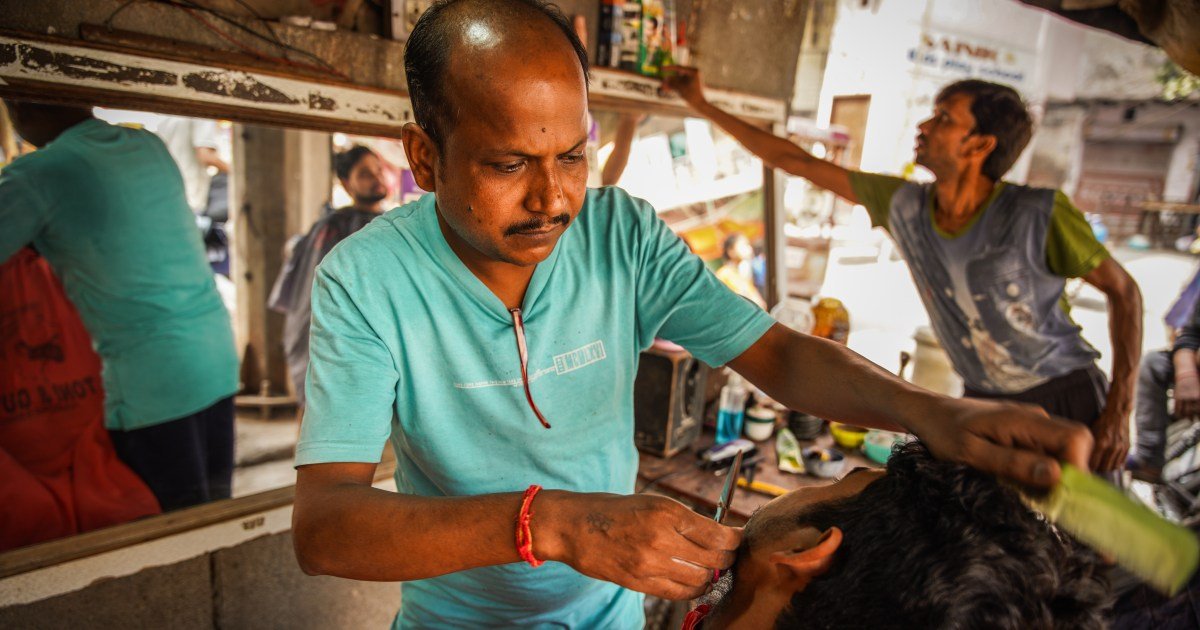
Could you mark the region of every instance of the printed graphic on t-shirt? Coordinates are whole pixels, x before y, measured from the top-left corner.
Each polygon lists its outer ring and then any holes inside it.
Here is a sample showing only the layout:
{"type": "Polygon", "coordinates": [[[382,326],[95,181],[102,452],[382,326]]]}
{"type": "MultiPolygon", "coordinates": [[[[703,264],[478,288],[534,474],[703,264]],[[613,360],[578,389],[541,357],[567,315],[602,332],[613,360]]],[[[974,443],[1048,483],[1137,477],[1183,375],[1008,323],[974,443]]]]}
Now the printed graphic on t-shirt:
{"type": "Polygon", "coordinates": [[[991,246],[965,264],[965,279],[972,298],[969,311],[972,340],[981,364],[989,380],[1004,391],[1020,391],[1036,386],[1046,379],[1028,367],[1038,365],[1050,346],[1037,336],[1038,325],[1033,304],[1035,298],[1030,271],[1022,262],[1018,251],[991,246]]]}
{"type": "MultiPolygon", "coordinates": [[[[581,369],[604,360],[608,357],[602,340],[596,340],[579,348],[563,353],[554,356],[552,366],[529,371],[529,382],[532,383],[549,374],[562,375],[581,369]]],[[[456,389],[474,389],[498,387],[523,387],[522,378],[518,377],[513,379],[481,381],[453,384],[456,389]]]]}

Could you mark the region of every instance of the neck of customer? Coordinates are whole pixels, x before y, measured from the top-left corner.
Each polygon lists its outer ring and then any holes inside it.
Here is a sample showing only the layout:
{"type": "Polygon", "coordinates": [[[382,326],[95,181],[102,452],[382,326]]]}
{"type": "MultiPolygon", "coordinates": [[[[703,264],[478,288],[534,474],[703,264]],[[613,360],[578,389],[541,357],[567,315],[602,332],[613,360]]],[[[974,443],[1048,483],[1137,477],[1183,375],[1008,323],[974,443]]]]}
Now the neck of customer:
{"type": "Polygon", "coordinates": [[[996,182],[982,173],[979,165],[972,164],[965,168],[946,174],[936,174],[934,216],[937,226],[944,231],[951,233],[957,233],[979,213],[995,188],[996,182]]]}

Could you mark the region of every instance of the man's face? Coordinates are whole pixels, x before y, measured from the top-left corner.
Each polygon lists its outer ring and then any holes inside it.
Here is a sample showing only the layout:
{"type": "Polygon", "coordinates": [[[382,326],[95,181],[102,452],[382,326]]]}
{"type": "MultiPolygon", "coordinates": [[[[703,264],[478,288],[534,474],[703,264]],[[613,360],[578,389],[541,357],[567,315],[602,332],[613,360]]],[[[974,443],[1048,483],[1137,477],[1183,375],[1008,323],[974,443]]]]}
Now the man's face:
{"type": "Polygon", "coordinates": [[[965,94],[953,94],[935,103],[933,116],[919,124],[915,148],[915,162],[937,173],[949,171],[956,172],[964,158],[965,142],[972,134],[977,122],[971,111],[972,97],[965,94]]]}
{"type": "Polygon", "coordinates": [[[523,266],[534,265],[546,259],[567,227],[582,208],[586,187],[587,93],[582,69],[570,46],[563,40],[560,45],[539,46],[524,55],[498,50],[469,55],[453,55],[445,92],[457,113],[445,134],[441,158],[434,167],[439,214],[457,237],[485,259],[523,266]]]}
{"type": "Polygon", "coordinates": [[[348,178],[340,181],[344,188],[357,204],[364,205],[372,205],[386,198],[388,191],[384,179],[383,165],[380,159],[373,153],[367,153],[357,162],[351,170],[348,178]]]}

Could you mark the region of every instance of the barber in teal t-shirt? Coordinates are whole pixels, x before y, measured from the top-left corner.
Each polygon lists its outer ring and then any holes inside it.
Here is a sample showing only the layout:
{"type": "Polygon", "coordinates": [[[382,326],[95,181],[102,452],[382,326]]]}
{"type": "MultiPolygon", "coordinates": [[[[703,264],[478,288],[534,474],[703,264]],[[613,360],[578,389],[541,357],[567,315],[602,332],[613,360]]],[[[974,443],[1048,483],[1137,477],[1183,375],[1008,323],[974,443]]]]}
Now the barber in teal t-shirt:
{"type": "Polygon", "coordinates": [[[110,125],[92,117],[90,109],[8,101],[7,105],[19,135],[40,149],[17,159],[0,172],[0,262],[30,243],[51,263],[93,340],[102,362],[106,423],[119,457],[145,480],[165,511],[230,496],[233,461],[233,395],[237,388],[237,358],[228,314],[217,292],[194,217],[186,201],[181,175],[162,141],[148,131],[110,125]]]}
{"type": "Polygon", "coordinates": [[[645,204],[616,189],[586,190],[587,55],[566,18],[556,10],[519,0],[436,3],[417,23],[405,51],[406,72],[417,122],[403,128],[405,150],[419,186],[434,193],[386,214],[340,244],[322,262],[314,284],[308,399],[299,445],[294,531],[297,556],[305,571],[366,580],[405,581],[397,627],[525,627],[642,628],[641,592],[679,600],[703,593],[715,569],[730,567],[742,535],[661,496],[632,495],[637,462],[633,441],[632,390],[639,354],[657,335],[675,341],[709,364],[726,364],[789,407],[860,424],[914,431],[938,454],[1042,487],[1057,479],[1057,457],[1085,466],[1090,444],[1085,429],[1045,418],[1027,408],[944,398],[907,385],[840,345],[792,332],[725,288],[645,204]],[[371,487],[377,462],[388,441],[397,458],[396,493],[371,487]]]}

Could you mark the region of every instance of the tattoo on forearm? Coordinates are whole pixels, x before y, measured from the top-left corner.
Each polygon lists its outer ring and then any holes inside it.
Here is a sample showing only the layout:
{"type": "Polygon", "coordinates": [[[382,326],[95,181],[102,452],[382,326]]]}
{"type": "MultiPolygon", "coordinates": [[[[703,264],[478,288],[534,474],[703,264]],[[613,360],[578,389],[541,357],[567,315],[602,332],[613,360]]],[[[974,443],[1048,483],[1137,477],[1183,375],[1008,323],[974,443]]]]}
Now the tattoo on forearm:
{"type": "Polygon", "coordinates": [[[587,519],[590,533],[607,533],[613,523],[612,519],[600,513],[592,513],[587,516],[587,519]]]}

